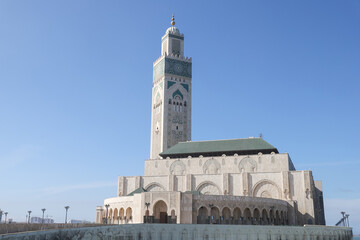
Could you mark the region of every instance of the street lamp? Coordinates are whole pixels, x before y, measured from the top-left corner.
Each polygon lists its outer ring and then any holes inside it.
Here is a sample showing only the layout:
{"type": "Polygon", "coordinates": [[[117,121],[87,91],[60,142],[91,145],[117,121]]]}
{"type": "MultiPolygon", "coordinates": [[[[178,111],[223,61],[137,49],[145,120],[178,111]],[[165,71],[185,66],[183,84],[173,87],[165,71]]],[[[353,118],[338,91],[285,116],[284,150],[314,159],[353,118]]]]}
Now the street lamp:
{"type": "Polygon", "coordinates": [[[145,218],[147,224],[149,221],[149,213],[148,209],[150,205],[150,202],[146,202],[145,204],[147,208],[146,215],[146,220],[145,218]]]}
{"type": "Polygon", "coordinates": [[[32,211],[28,211],[28,217],[29,215],[28,222],[29,224],[30,222],[30,216],[32,211]]]}
{"type": "Polygon", "coordinates": [[[44,224],[44,212],[47,210],[44,208],[42,209],[41,209],[43,213],[42,218],[42,224],[44,224]]]}
{"type": "Polygon", "coordinates": [[[110,205],[108,204],[105,205],[106,209],[106,216],[105,220],[106,218],[105,224],[109,223],[108,222],[108,209],[110,205]]]}
{"type": "Polygon", "coordinates": [[[70,207],[69,206],[65,206],[66,211],[65,220],[65,225],[67,222],[67,214],[68,210],[70,207]]]}
{"type": "Polygon", "coordinates": [[[210,204],[208,205],[210,208],[210,224],[213,224],[214,217],[212,215],[212,211],[211,210],[214,206],[214,204],[210,204]]]}
{"type": "Polygon", "coordinates": [[[4,213],[5,217],[5,223],[6,225],[7,217],[8,212],[6,212],[4,213]]]}
{"type": "Polygon", "coordinates": [[[346,225],[345,213],[343,210],[341,213],[343,217],[342,219],[343,221],[343,226],[347,226],[346,225]]]}

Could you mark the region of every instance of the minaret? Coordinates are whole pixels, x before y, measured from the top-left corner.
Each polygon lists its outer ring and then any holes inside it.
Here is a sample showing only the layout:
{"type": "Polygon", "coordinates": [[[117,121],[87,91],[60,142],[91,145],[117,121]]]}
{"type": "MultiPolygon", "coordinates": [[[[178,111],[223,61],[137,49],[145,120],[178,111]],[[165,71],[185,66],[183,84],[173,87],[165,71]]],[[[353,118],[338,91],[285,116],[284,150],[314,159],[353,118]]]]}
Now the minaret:
{"type": "Polygon", "coordinates": [[[187,141],[191,141],[191,96],[192,62],[191,58],[184,57],[184,36],[175,26],[174,15],[171,22],[172,26],[167,29],[165,34],[162,38],[161,56],[153,63],[153,77],[152,100],[151,135],[151,140],[150,159],[159,158],[159,154],[179,142],[187,141]]]}

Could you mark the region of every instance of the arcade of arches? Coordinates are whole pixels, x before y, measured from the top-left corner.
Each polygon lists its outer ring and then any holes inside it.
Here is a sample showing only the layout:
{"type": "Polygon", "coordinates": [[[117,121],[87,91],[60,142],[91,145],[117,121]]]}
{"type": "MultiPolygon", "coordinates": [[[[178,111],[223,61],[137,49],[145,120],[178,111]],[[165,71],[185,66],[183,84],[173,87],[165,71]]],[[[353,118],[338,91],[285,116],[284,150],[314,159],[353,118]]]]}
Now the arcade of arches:
{"type": "Polygon", "coordinates": [[[112,208],[108,209],[108,213],[107,214],[105,210],[103,213],[103,223],[112,224],[119,224],[132,223],[133,216],[132,215],[132,208],[129,207],[125,209],[123,208],[117,209],[119,208],[112,208]]]}
{"type": "MultiPolygon", "coordinates": [[[[196,214],[196,219],[193,219],[193,223],[202,224],[230,224],[253,225],[288,225],[289,223],[287,215],[288,215],[287,211],[282,209],[277,209],[273,207],[268,208],[266,207],[261,208],[259,207],[252,208],[248,207],[243,207],[215,206],[212,204],[206,204],[197,208],[196,212],[192,212],[194,217],[196,214]]],[[[153,204],[151,215],[149,209],[145,210],[143,218],[143,223],[176,223],[177,215],[176,217],[176,212],[173,208],[170,212],[167,204],[162,199],[153,204]]],[[[116,208],[109,208],[107,215],[104,211],[103,219],[103,223],[112,224],[120,224],[133,223],[132,208],[125,208],[121,207],[120,209],[116,208]]]]}
{"type": "Polygon", "coordinates": [[[198,209],[197,214],[197,224],[233,224],[256,225],[288,225],[287,211],[277,210],[272,208],[268,209],[264,208],[263,209],[255,208],[252,210],[247,207],[242,209],[239,207],[235,207],[233,210],[228,207],[224,207],[220,210],[217,206],[210,205],[208,206],[202,206],[198,209]]]}

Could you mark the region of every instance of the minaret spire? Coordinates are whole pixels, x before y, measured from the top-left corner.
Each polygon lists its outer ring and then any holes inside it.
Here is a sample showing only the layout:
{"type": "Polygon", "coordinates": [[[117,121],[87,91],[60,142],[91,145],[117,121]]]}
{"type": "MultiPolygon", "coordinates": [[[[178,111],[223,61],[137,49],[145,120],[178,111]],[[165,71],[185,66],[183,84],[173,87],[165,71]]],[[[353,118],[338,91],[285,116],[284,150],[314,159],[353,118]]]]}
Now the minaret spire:
{"type": "Polygon", "coordinates": [[[151,134],[151,142],[150,159],[160,159],[159,154],[180,142],[191,141],[191,113],[192,71],[192,60],[184,57],[184,36],[175,26],[175,17],[172,15],[170,28],[169,26],[161,40],[161,56],[155,62],[153,66],[153,80],[152,103],[151,134]]]}
{"type": "Polygon", "coordinates": [[[175,21],[174,14],[172,14],[172,18],[171,21],[172,19],[171,24],[173,27],[175,25],[175,21]]]}

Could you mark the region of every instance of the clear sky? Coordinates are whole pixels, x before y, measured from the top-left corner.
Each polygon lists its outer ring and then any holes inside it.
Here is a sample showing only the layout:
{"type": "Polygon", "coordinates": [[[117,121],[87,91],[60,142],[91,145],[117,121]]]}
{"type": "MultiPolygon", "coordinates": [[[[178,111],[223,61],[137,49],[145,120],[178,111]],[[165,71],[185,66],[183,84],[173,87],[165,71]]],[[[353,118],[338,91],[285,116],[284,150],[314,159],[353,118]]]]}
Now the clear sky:
{"type": "Polygon", "coordinates": [[[323,0],[296,1],[280,0],[266,1],[83,1],[34,1],[0,0],[0,208],[9,212],[9,217],[17,221],[25,221],[27,210],[32,210],[32,216],[41,216],[41,208],[47,208],[45,215],[51,216],[58,222],[64,221],[65,211],[64,206],[69,205],[69,219],[83,219],[94,221],[96,205],[102,205],[105,198],[116,196],[117,176],[143,175],[143,162],[149,157],[152,72],[152,64],[160,55],[161,38],[170,24],[171,13],[175,13],[176,25],[185,36],[185,55],[193,58],[192,140],[205,140],[243,138],[263,134],[264,139],[283,152],[289,152],[297,170],[313,170],[314,179],[323,181],[327,225],[334,225],[340,218],[340,210],[350,213],[350,224],[356,226],[353,233],[360,233],[359,141],[360,129],[360,0],[341,1],[323,0]]]}

